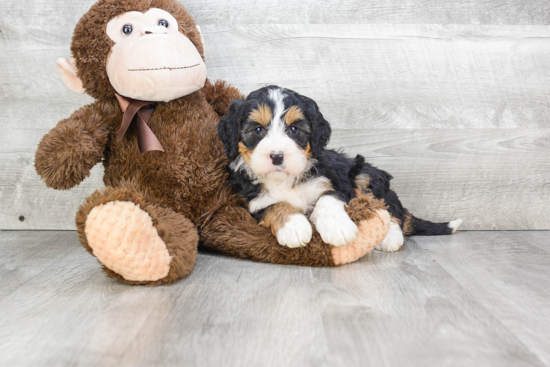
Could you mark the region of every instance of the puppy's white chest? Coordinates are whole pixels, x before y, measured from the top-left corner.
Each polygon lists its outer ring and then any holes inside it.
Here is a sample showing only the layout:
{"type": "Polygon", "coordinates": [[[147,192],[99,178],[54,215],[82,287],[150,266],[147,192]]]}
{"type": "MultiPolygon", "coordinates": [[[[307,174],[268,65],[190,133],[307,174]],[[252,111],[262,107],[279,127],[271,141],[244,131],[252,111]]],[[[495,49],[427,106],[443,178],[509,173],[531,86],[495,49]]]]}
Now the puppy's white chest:
{"type": "Polygon", "coordinates": [[[292,185],[292,181],[288,180],[278,183],[264,183],[264,189],[260,195],[249,203],[249,210],[253,213],[268,207],[279,202],[286,202],[301,210],[305,214],[309,208],[313,207],[321,195],[332,188],[330,182],[326,177],[318,177],[313,179],[296,185],[292,185]]]}

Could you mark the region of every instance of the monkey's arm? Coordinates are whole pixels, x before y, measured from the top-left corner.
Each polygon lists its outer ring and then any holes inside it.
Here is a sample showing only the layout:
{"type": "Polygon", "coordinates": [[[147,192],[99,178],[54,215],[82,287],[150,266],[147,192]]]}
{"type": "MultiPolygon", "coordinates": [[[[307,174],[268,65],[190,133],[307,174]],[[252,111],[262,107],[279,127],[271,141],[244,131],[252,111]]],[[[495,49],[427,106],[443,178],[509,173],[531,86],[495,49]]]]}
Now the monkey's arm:
{"type": "Polygon", "coordinates": [[[238,98],[245,98],[247,97],[240,93],[238,89],[232,86],[226,82],[222,80],[218,80],[214,83],[207,79],[204,86],[202,90],[205,95],[208,102],[214,109],[219,116],[227,114],[229,105],[232,100],[238,98]]]}
{"type": "Polygon", "coordinates": [[[351,200],[346,210],[351,219],[358,224],[359,233],[354,241],[343,246],[333,247],[323,242],[318,232],[314,231],[311,240],[306,246],[295,248],[280,245],[269,229],[260,225],[245,208],[235,203],[229,203],[221,206],[217,212],[201,224],[199,233],[201,242],[204,246],[226,254],[241,258],[262,262],[311,266],[333,266],[353,262],[376,247],[387,235],[390,225],[390,217],[382,201],[376,200],[373,196],[365,196],[351,200]]]}
{"type": "Polygon", "coordinates": [[[76,111],[68,118],[61,121],[42,138],[35,155],[35,168],[48,187],[64,190],[74,187],[88,177],[93,166],[99,162],[103,156],[110,130],[108,122],[109,118],[109,108],[99,102],[95,102],[76,111]]]}
{"type": "Polygon", "coordinates": [[[289,264],[311,266],[335,266],[331,251],[332,247],[323,243],[317,233],[313,233],[313,239],[305,246],[293,248],[279,244],[277,239],[272,233],[272,229],[264,225],[260,226],[245,208],[231,205],[220,209],[200,230],[201,241],[204,246],[226,254],[240,258],[249,259],[260,262],[267,262],[281,264],[289,264]]]}

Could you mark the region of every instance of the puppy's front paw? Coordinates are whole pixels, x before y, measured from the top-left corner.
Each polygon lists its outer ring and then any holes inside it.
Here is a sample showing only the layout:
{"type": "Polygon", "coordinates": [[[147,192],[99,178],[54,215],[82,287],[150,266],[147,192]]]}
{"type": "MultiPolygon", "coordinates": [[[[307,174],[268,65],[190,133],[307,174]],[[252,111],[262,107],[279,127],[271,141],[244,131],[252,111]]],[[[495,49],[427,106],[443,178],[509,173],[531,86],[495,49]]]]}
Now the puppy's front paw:
{"type": "Polygon", "coordinates": [[[291,214],[282,228],[278,230],[276,236],[279,243],[280,244],[291,248],[302,247],[306,245],[310,242],[312,235],[312,226],[303,214],[291,214]]]}
{"type": "Polygon", "coordinates": [[[320,198],[317,203],[312,213],[311,218],[315,225],[324,242],[334,246],[342,246],[352,241],[356,238],[358,231],[358,227],[349,217],[344,207],[344,203],[340,200],[332,196],[327,195],[320,198]]]}
{"type": "Polygon", "coordinates": [[[330,215],[317,218],[316,224],[316,228],[324,242],[334,246],[342,246],[352,241],[356,238],[358,231],[357,225],[350,219],[346,212],[342,213],[335,213],[335,215],[330,215]]]}
{"type": "Polygon", "coordinates": [[[392,222],[390,226],[390,230],[384,239],[375,249],[386,252],[394,252],[400,249],[404,243],[404,237],[401,229],[398,224],[392,222]]]}

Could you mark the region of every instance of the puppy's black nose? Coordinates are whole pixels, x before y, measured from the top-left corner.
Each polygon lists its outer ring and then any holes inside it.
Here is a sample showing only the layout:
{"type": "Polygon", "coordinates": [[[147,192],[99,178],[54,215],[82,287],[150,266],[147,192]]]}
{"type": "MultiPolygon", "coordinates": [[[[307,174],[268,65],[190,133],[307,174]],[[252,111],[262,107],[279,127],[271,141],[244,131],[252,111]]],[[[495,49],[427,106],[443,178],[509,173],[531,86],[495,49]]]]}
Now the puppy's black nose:
{"type": "Polygon", "coordinates": [[[282,164],[284,159],[284,155],[281,153],[272,153],[270,156],[270,157],[272,160],[273,165],[280,165],[282,164]]]}

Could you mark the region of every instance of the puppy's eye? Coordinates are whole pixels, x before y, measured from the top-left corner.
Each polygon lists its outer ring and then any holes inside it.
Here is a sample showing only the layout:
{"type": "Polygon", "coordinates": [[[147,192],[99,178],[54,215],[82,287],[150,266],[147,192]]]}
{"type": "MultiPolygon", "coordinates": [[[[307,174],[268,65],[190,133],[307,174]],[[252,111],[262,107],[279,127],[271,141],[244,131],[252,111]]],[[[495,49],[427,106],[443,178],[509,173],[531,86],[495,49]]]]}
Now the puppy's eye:
{"type": "Polygon", "coordinates": [[[298,132],[298,128],[295,126],[291,126],[290,125],[289,130],[291,134],[296,134],[298,132]]]}
{"type": "Polygon", "coordinates": [[[125,24],[122,29],[122,33],[126,35],[130,35],[133,31],[133,28],[131,24],[125,24]]]}
{"type": "Polygon", "coordinates": [[[167,20],[163,19],[161,19],[160,21],[159,19],[158,25],[167,28],[169,27],[169,24],[167,20]]]}
{"type": "Polygon", "coordinates": [[[255,128],[254,132],[258,135],[262,134],[264,130],[264,128],[262,127],[259,127],[255,128]]]}

